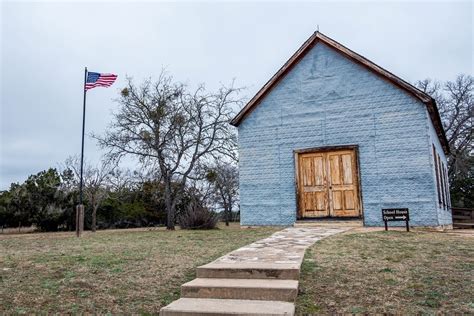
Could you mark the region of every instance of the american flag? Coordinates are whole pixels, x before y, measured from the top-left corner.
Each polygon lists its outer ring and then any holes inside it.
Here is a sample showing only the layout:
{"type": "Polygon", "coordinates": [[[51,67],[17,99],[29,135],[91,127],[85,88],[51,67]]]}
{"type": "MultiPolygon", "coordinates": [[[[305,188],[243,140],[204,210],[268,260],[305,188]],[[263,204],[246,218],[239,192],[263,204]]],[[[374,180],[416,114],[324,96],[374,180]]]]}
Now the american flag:
{"type": "Polygon", "coordinates": [[[98,87],[110,87],[115,81],[117,77],[118,76],[114,74],[100,73],[92,72],[88,72],[87,74],[87,78],[85,86],[86,91],[93,88],[98,87]]]}

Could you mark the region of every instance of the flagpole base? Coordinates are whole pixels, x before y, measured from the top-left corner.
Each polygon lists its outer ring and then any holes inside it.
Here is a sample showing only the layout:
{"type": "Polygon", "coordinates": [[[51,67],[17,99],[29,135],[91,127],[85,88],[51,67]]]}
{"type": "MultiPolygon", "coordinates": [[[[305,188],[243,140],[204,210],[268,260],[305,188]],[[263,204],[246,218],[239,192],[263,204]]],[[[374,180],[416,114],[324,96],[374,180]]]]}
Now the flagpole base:
{"type": "Polygon", "coordinates": [[[84,205],[80,204],[76,206],[76,235],[77,237],[81,237],[84,229],[84,205]]]}

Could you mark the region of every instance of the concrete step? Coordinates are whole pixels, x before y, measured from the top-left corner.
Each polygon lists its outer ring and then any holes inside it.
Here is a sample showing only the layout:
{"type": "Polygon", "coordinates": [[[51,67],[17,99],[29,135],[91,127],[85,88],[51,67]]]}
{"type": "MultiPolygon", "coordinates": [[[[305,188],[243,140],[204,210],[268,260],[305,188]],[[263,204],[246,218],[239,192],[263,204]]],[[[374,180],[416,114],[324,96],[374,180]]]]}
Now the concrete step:
{"type": "Polygon", "coordinates": [[[238,279],[216,278],[197,278],[181,286],[181,297],[194,298],[238,299],[247,300],[260,300],[279,301],[294,302],[298,292],[298,280],[258,279],[238,279]]]}
{"type": "Polygon", "coordinates": [[[299,280],[299,264],[286,264],[264,263],[211,263],[204,265],[197,268],[197,278],[218,278],[241,279],[271,279],[294,280],[299,280]]]}
{"type": "Polygon", "coordinates": [[[285,315],[290,316],[294,315],[295,307],[293,303],[286,302],[272,301],[244,300],[222,299],[185,298],[180,298],[160,310],[160,316],[184,316],[231,315],[285,315]]]}

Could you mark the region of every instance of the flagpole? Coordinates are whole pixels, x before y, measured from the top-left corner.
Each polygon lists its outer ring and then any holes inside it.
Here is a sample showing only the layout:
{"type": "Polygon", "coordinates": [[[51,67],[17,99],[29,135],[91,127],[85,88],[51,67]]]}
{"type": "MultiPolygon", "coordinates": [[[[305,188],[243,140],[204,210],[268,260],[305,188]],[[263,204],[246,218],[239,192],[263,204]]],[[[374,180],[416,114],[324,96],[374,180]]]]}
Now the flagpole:
{"type": "Polygon", "coordinates": [[[84,146],[85,124],[86,102],[86,86],[87,76],[88,70],[87,72],[87,67],[85,67],[84,74],[83,97],[83,109],[82,132],[81,154],[80,167],[80,176],[79,199],[79,204],[76,209],[76,233],[77,237],[80,237],[82,233],[84,224],[84,217],[83,194],[83,173],[84,151],[84,146]]]}

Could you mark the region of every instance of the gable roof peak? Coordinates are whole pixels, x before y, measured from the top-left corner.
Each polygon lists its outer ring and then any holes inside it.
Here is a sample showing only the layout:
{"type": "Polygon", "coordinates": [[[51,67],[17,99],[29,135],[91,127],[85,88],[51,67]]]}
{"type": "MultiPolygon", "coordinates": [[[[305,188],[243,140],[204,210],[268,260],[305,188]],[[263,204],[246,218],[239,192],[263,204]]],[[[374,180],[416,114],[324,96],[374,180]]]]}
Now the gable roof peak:
{"type": "Polygon", "coordinates": [[[285,75],[320,41],[334,49],[351,60],[359,64],[386,80],[404,90],[419,100],[426,105],[431,119],[446,155],[449,153],[449,146],[441,121],[435,100],[429,95],[392,73],[353,51],[317,30],[316,30],[270,79],[229,123],[238,127],[243,120],[260,102],[285,75]]]}

